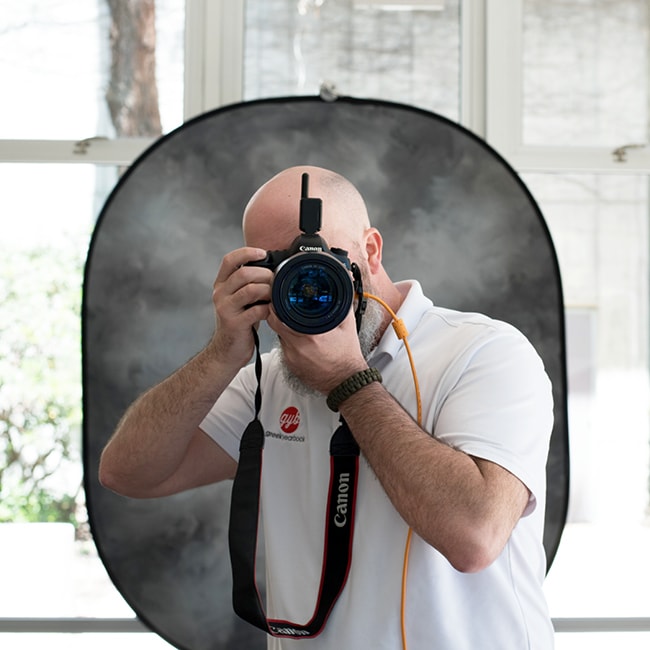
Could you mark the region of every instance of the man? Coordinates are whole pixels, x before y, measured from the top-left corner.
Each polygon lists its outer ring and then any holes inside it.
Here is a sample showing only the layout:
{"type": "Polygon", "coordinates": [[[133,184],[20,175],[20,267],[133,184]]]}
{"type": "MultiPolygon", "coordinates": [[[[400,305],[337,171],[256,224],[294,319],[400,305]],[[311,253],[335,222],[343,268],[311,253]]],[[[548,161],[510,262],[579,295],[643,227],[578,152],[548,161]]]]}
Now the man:
{"type": "Polygon", "coordinates": [[[140,397],[127,412],[101,457],[100,478],[105,486],[130,497],[159,497],[235,476],[241,435],[253,415],[257,381],[250,360],[255,348],[251,329],[264,319],[279,336],[279,347],[263,356],[261,384],[263,398],[260,418],[266,433],[262,479],[263,524],[267,567],[267,616],[302,623],[311,619],[319,593],[329,481],[329,441],[343,416],[361,451],[352,556],[347,582],[321,634],[312,639],[269,638],[269,648],[293,647],[363,649],[390,648],[468,650],[547,650],[553,646],[553,632],[541,588],[545,571],[542,538],[545,496],[545,466],[552,423],[551,389],[541,361],[526,339],[513,327],[477,314],[465,314],[433,306],[415,281],[393,283],[382,265],[382,237],[369,222],[364,200],[349,182],[333,172],[315,167],[293,167],[277,175],[259,189],[244,211],[243,228],[246,246],[224,256],[214,284],[215,331],[206,348],[163,382],[140,397]],[[299,234],[300,177],[305,171],[310,175],[310,196],[323,198],[322,237],[331,246],[344,249],[360,268],[365,291],[383,300],[406,325],[418,375],[422,402],[422,426],[416,422],[416,398],[404,344],[389,325],[392,317],[372,300],[358,336],[353,310],[337,328],[319,335],[298,334],[279,320],[270,304],[273,271],[247,263],[262,260],[267,250],[286,250],[299,234]],[[340,384],[373,366],[383,378],[360,385],[331,410],[325,401],[340,384]],[[409,527],[414,531],[405,568],[403,560],[409,527]]]}

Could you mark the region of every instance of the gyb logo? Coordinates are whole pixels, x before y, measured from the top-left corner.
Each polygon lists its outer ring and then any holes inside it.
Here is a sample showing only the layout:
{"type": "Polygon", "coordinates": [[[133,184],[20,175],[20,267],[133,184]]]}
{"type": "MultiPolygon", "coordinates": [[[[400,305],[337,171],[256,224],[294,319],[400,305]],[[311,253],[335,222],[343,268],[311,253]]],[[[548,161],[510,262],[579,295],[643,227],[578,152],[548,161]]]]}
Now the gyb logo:
{"type": "Polygon", "coordinates": [[[305,435],[294,435],[300,425],[301,417],[298,408],[289,405],[280,415],[279,420],[280,432],[265,431],[265,436],[289,442],[305,442],[305,435]]]}
{"type": "Polygon", "coordinates": [[[291,434],[296,431],[300,423],[300,413],[296,407],[290,406],[285,409],[281,415],[279,421],[281,430],[286,434],[291,434]]]}

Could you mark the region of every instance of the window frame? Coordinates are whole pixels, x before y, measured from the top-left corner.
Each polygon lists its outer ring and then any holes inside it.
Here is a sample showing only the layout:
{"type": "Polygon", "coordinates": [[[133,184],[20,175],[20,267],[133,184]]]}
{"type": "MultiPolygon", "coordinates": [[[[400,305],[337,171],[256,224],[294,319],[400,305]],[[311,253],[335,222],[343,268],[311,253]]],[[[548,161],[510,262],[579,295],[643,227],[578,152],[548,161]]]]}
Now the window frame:
{"type": "Polygon", "coordinates": [[[650,146],[635,147],[638,143],[620,142],[613,147],[549,146],[526,145],[523,141],[523,71],[521,63],[523,59],[523,0],[512,0],[506,3],[499,0],[486,0],[485,32],[486,36],[486,129],[485,138],[519,172],[554,172],[617,173],[646,173],[650,171],[650,146]],[[616,154],[623,150],[622,159],[616,154]]]}
{"type": "MultiPolygon", "coordinates": [[[[184,83],[183,114],[185,121],[214,108],[241,101],[242,93],[244,19],[245,0],[185,0],[186,6],[185,14],[184,83]]],[[[154,142],[156,138],[108,138],[104,134],[80,133],[78,140],[0,139],[0,163],[19,163],[28,162],[106,164],[128,166],[154,142]]]]}

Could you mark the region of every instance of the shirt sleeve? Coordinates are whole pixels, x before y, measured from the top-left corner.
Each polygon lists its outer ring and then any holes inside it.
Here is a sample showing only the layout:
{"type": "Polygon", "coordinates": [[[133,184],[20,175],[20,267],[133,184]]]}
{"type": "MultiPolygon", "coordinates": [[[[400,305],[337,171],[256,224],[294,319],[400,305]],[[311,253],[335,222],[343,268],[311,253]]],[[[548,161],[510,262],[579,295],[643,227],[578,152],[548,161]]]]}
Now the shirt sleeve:
{"type": "Polygon", "coordinates": [[[540,358],[533,347],[521,333],[513,328],[497,332],[485,338],[461,359],[455,382],[449,391],[434,427],[434,435],[440,440],[470,455],[493,462],[503,467],[521,480],[532,493],[525,514],[530,514],[535,508],[539,496],[543,502],[546,489],[546,464],[553,421],[553,403],[551,385],[540,358]]]}
{"type": "Polygon", "coordinates": [[[247,425],[254,418],[254,399],[257,386],[253,363],[241,370],[215,403],[200,425],[201,429],[224,449],[233,459],[238,460],[239,456],[239,446],[242,435],[247,425]]]}

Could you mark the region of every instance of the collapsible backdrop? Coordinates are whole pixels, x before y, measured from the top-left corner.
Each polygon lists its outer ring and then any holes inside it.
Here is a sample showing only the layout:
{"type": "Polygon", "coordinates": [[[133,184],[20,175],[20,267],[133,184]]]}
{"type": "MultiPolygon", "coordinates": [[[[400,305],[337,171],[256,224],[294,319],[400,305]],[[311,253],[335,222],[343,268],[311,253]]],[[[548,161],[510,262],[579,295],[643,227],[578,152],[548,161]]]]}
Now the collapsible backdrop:
{"type": "Polygon", "coordinates": [[[427,295],[442,306],[483,313],[512,322],[528,336],[542,357],[554,386],[556,420],[551,443],[545,546],[550,564],[565,521],[568,490],[568,460],[563,305],[557,261],[545,222],[533,198],[508,164],[478,137],[436,114],[393,103],[339,98],[335,101],[294,97],[238,104],[204,114],[159,140],[130,167],[106,202],[93,237],[86,270],[83,309],[84,448],[85,480],[92,531],[103,562],[116,586],[143,621],[176,647],[191,650],[265,648],[265,636],[232,614],[227,536],[230,484],[211,486],[167,498],[139,501],[116,496],[97,484],[99,455],[126,407],[142,392],[177,368],[207,343],[213,329],[212,285],[223,254],[242,245],[240,222],[243,209],[254,190],[280,170],[300,163],[331,168],[349,178],[365,197],[372,221],[385,238],[385,265],[393,279],[419,278],[427,295]]]}

